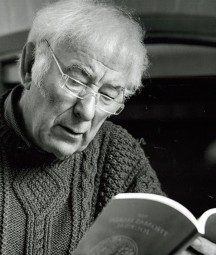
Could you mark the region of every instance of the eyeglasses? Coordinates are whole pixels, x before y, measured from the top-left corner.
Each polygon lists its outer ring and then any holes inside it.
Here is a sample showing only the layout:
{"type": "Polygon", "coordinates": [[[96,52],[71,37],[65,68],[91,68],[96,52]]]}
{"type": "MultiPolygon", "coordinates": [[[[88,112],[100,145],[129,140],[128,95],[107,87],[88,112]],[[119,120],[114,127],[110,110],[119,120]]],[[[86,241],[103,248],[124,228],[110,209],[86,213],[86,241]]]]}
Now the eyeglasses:
{"type": "Polygon", "coordinates": [[[105,112],[109,114],[116,115],[120,114],[120,113],[124,108],[125,92],[125,88],[121,87],[117,89],[118,88],[112,87],[114,86],[106,87],[103,92],[96,92],[90,87],[84,84],[78,80],[71,77],[64,73],[55,55],[53,50],[50,45],[48,41],[46,39],[46,41],[54,59],[58,67],[61,74],[61,79],[60,77],[59,85],[61,88],[65,88],[71,95],[82,100],[91,95],[95,96],[96,102],[96,107],[105,112]]]}

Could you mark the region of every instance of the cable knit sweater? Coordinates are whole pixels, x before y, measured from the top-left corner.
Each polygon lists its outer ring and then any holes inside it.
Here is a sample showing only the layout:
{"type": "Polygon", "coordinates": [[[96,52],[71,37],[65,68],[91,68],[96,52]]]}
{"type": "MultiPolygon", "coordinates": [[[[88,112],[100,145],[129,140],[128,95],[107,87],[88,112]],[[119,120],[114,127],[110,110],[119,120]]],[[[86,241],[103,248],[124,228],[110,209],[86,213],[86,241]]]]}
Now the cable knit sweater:
{"type": "Polygon", "coordinates": [[[34,149],[30,149],[23,141],[7,124],[4,118],[4,106],[5,95],[0,100],[0,225],[0,255],[17,255],[21,254],[34,255],[54,255],[71,254],[85,232],[113,195],[122,192],[147,192],[161,194],[160,185],[154,171],[151,168],[138,142],[122,128],[106,121],[95,138],[83,152],[76,153],[66,160],[61,161],[47,153],[42,153],[34,149]]]}

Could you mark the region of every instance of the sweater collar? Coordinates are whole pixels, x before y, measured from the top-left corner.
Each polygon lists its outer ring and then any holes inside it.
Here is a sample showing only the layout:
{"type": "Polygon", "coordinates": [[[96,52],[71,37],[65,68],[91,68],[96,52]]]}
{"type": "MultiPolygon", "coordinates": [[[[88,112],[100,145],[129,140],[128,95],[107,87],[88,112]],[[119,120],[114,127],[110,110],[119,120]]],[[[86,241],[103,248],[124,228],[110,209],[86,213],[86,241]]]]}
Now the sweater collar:
{"type": "Polygon", "coordinates": [[[22,95],[23,91],[23,87],[21,86],[16,86],[9,94],[6,99],[4,103],[4,117],[9,127],[13,129],[17,135],[17,136],[21,138],[21,139],[28,148],[32,147],[32,145],[28,139],[27,138],[24,131],[24,122],[22,117],[18,109],[18,103],[22,95]]]}
{"type": "Polygon", "coordinates": [[[41,150],[31,143],[25,134],[25,130],[23,118],[18,109],[18,104],[24,90],[23,85],[18,85],[13,89],[7,92],[0,97],[0,138],[2,143],[5,144],[8,149],[12,151],[16,151],[21,153],[25,152],[26,153],[32,153],[39,156],[51,158],[55,157],[54,155],[47,152],[41,150]]]}

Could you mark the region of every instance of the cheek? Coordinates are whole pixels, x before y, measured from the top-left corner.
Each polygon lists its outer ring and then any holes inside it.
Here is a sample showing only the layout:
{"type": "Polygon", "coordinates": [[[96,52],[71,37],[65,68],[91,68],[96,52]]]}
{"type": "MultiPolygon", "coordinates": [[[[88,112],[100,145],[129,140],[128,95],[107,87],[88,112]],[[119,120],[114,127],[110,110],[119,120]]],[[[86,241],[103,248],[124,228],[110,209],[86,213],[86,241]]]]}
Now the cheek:
{"type": "Polygon", "coordinates": [[[60,112],[60,113],[72,107],[76,100],[76,98],[72,99],[74,98],[67,96],[67,93],[65,89],[60,87],[58,83],[59,79],[59,77],[50,77],[48,76],[46,81],[45,82],[46,85],[44,87],[44,96],[47,103],[49,109],[53,109],[54,112],[60,112]]]}
{"type": "Polygon", "coordinates": [[[64,111],[63,106],[64,105],[62,101],[54,92],[45,86],[42,85],[40,89],[41,94],[37,97],[38,101],[34,102],[34,106],[32,112],[33,119],[32,117],[33,133],[36,134],[34,133],[48,132],[48,128],[49,130],[54,124],[56,118],[64,111]]]}
{"type": "Polygon", "coordinates": [[[88,136],[87,140],[89,141],[93,140],[95,136],[99,130],[106,119],[107,117],[102,115],[101,117],[100,114],[96,114],[96,115],[92,122],[90,132],[88,135],[88,136]]]}
{"type": "Polygon", "coordinates": [[[63,94],[63,89],[58,86],[57,84],[49,82],[49,79],[43,89],[44,96],[43,97],[44,102],[46,107],[44,110],[45,115],[46,113],[50,114],[54,118],[61,114],[63,112],[68,108],[71,107],[69,103],[68,105],[65,100],[65,96],[63,94]]]}

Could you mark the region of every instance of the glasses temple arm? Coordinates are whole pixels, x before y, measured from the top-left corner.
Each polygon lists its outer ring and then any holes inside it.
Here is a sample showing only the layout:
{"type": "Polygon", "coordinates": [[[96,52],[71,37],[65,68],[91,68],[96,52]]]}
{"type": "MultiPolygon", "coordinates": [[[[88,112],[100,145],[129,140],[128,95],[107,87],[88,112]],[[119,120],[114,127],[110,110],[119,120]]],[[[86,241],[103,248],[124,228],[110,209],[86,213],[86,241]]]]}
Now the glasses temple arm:
{"type": "Polygon", "coordinates": [[[56,57],[53,50],[50,45],[48,41],[46,40],[45,40],[49,48],[56,63],[60,71],[62,76],[64,76],[64,74],[62,70],[56,57]]]}

